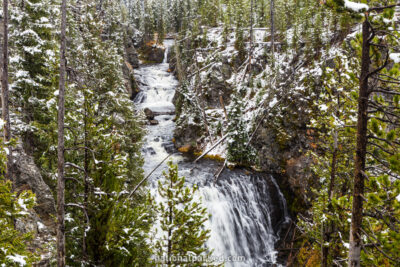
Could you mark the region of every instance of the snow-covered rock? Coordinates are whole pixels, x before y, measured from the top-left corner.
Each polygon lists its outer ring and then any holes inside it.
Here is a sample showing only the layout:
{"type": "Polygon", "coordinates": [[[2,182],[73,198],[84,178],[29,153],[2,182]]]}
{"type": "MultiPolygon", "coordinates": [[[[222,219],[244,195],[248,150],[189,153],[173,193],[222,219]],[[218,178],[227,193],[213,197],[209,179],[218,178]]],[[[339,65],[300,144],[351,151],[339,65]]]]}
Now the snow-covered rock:
{"type": "Polygon", "coordinates": [[[55,214],[55,202],[51,191],[48,185],[44,181],[37,166],[35,164],[33,158],[26,154],[21,144],[12,150],[12,165],[11,163],[12,174],[16,188],[26,189],[30,189],[35,193],[38,206],[35,207],[35,210],[41,218],[43,218],[46,220],[51,220],[51,216],[55,214]]]}
{"type": "Polygon", "coordinates": [[[12,150],[13,159],[11,166],[12,176],[17,191],[26,190],[32,190],[36,197],[36,204],[33,210],[27,210],[27,216],[17,219],[16,224],[16,228],[20,231],[26,233],[33,233],[33,239],[29,246],[34,251],[41,256],[41,260],[35,264],[35,266],[44,267],[50,266],[50,262],[55,246],[56,229],[54,217],[56,213],[55,206],[55,201],[49,187],[44,181],[37,166],[35,164],[32,157],[26,154],[22,146],[20,144],[12,150]]]}

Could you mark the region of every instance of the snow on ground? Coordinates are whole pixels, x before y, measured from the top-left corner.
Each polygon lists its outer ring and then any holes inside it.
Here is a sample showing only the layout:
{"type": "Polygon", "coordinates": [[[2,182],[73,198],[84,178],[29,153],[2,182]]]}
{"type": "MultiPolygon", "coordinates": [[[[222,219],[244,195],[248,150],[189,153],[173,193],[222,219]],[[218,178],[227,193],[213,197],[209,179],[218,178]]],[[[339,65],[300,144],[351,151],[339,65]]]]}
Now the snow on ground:
{"type": "Polygon", "coordinates": [[[22,256],[17,254],[15,255],[10,255],[6,256],[6,258],[16,263],[21,266],[25,266],[26,264],[26,259],[25,261],[26,256],[22,256]]]}
{"type": "MultiPolygon", "coordinates": [[[[235,95],[241,95],[243,107],[241,119],[245,126],[245,134],[250,138],[262,117],[267,113],[276,117],[283,116],[280,112],[280,100],[284,94],[283,91],[291,88],[286,94],[288,98],[292,98],[296,101],[303,97],[306,87],[304,83],[310,76],[319,77],[322,73],[322,68],[328,59],[332,59],[342,54],[340,47],[331,46],[328,51],[322,50],[320,61],[311,66],[303,66],[301,58],[295,67],[291,62],[299,56],[293,49],[289,48],[281,52],[278,47],[274,57],[275,69],[271,69],[270,65],[269,42],[268,42],[270,34],[266,28],[254,28],[254,42],[252,63],[262,67],[261,71],[253,77],[250,85],[247,68],[249,60],[245,60],[239,68],[231,69],[229,74],[221,73],[227,63],[232,65],[238,52],[235,48],[235,30],[224,36],[223,27],[206,28],[207,35],[201,35],[197,38],[202,40],[206,37],[207,45],[194,52],[197,60],[197,67],[194,63],[187,71],[191,72],[201,68],[201,73],[190,78],[190,94],[197,93],[195,89],[200,82],[202,89],[202,94],[207,94],[207,90],[214,90],[213,86],[216,80],[225,84],[232,90],[231,99],[235,95]],[[292,82],[287,84],[288,78],[293,78],[292,82]]],[[[213,107],[204,107],[207,116],[209,132],[212,137],[206,136],[200,145],[202,152],[210,149],[223,135],[227,133],[229,124],[222,108],[217,105],[213,107]]],[[[227,158],[227,143],[230,138],[226,140],[209,152],[209,156],[227,158]]],[[[367,5],[346,1],[346,7],[355,10],[369,9],[367,5]]],[[[329,42],[333,33],[329,30],[324,30],[321,37],[323,42],[329,42]]],[[[286,42],[290,44],[294,34],[293,29],[288,29],[286,42]]],[[[248,30],[244,32],[247,50],[250,46],[248,30]]],[[[234,103],[225,103],[228,115],[234,103]]],[[[359,32],[359,28],[354,28],[354,35],[359,32]]],[[[320,109],[326,109],[323,105],[320,109]]],[[[301,53],[300,57],[305,57],[301,53]]]]}
{"type": "Polygon", "coordinates": [[[345,6],[346,8],[355,12],[360,12],[367,11],[369,10],[369,6],[366,4],[353,2],[348,0],[345,0],[345,6]]]}

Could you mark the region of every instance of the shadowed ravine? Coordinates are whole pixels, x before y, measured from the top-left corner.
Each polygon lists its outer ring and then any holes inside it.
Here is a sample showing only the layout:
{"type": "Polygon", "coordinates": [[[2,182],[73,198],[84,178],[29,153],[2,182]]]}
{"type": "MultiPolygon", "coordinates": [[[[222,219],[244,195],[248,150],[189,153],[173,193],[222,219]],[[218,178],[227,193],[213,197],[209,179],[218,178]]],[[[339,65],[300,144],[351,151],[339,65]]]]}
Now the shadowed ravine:
{"type": "MultiPolygon", "coordinates": [[[[199,194],[210,215],[209,226],[212,235],[207,244],[213,251],[214,256],[226,259],[225,266],[271,266],[276,264],[277,253],[274,248],[282,223],[288,220],[285,201],[273,177],[265,174],[251,173],[247,170],[236,169],[232,170],[226,169],[219,178],[217,185],[213,184],[214,174],[221,164],[210,160],[203,160],[195,164],[189,159],[176,151],[172,142],[173,133],[175,125],[172,119],[174,115],[160,115],[154,118],[160,122],[154,126],[149,126],[143,150],[145,160],[144,169],[147,174],[169,154],[174,153],[172,157],[173,161],[179,163],[180,175],[186,177],[187,183],[199,185],[199,194]],[[228,262],[230,256],[236,257],[240,256],[244,257],[245,261],[228,262]]],[[[165,114],[169,114],[175,109],[172,100],[178,83],[174,76],[168,72],[168,64],[165,59],[163,64],[143,65],[135,72],[141,91],[134,100],[141,109],[148,107],[153,111],[165,114]]],[[[161,176],[161,168],[151,176],[149,183],[155,193],[157,184],[155,181],[161,176]]],[[[167,40],[164,44],[168,47],[172,46],[172,41],[167,40]]]]}

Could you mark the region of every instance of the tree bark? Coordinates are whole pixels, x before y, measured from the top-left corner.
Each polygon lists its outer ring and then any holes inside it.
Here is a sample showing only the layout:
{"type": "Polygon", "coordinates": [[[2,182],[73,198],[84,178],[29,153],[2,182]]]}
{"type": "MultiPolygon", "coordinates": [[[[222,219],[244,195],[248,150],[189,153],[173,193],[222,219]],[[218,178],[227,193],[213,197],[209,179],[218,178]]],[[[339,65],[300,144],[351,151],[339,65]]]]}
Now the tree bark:
{"type": "Polygon", "coordinates": [[[348,265],[350,267],[360,267],[360,257],[362,242],[361,234],[362,220],[364,186],[366,153],[367,143],[368,102],[369,92],[368,77],[370,66],[370,57],[369,53],[370,49],[370,41],[371,31],[367,16],[362,26],[362,31],[363,41],[362,45],[361,72],[359,84],[358,112],[357,129],[357,136],[355,162],[353,197],[352,216],[350,235],[350,243],[348,265]]]}
{"type": "Polygon", "coordinates": [[[253,10],[254,0],[251,0],[250,11],[250,43],[249,60],[249,72],[251,76],[252,57],[253,49],[253,16],[253,10]]]}
{"type": "MultiPolygon", "coordinates": [[[[9,95],[8,72],[8,0],[3,0],[4,28],[3,48],[2,77],[2,118],[5,122],[4,129],[4,139],[5,143],[9,142],[11,138],[11,130],[9,114],[9,95]]],[[[8,146],[7,163],[6,167],[5,174],[6,179],[11,179],[10,174],[9,169],[10,171],[11,157],[11,147],[8,146]]]]}
{"type": "Polygon", "coordinates": [[[82,242],[82,248],[83,258],[86,262],[88,260],[87,247],[87,242],[86,238],[87,230],[89,226],[89,222],[87,214],[88,210],[88,206],[89,186],[89,179],[88,175],[89,171],[89,153],[88,148],[89,150],[88,133],[88,125],[87,127],[88,121],[87,119],[88,115],[88,105],[87,100],[86,93],[84,93],[84,146],[85,144],[84,153],[84,203],[85,223],[82,242]]]}
{"type": "Polygon", "coordinates": [[[275,11],[274,13],[275,7],[274,0],[270,0],[270,11],[271,35],[271,48],[272,60],[272,64],[274,64],[274,60],[275,46],[274,42],[275,42],[274,34],[275,30],[275,23],[274,25],[275,17],[274,19],[275,11]]]}
{"type": "Polygon", "coordinates": [[[65,167],[64,150],[64,120],[65,108],[64,103],[66,67],[66,60],[65,56],[66,50],[66,0],[62,0],[61,11],[61,33],[60,56],[60,68],[58,114],[58,170],[57,201],[57,257],[58,267],[65,267],[65,195],[65,182],[64,171],[65,167]]]}

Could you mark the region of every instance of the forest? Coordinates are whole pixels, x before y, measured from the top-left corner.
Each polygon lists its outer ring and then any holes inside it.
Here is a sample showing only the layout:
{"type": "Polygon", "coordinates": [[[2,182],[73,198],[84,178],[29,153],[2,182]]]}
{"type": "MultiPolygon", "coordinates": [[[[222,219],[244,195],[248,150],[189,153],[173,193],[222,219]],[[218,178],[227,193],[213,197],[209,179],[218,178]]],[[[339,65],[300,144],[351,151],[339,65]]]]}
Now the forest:
{"type": "Polygon", "coordinates": [[[400,266],[400,0],[13,0],[2,0],[0,15],[1,117],[0,160],[0,266],[63,266],[225,266],[229,267],[284,266],[400,266]]]}

